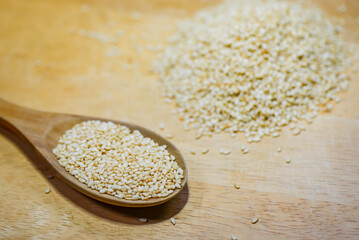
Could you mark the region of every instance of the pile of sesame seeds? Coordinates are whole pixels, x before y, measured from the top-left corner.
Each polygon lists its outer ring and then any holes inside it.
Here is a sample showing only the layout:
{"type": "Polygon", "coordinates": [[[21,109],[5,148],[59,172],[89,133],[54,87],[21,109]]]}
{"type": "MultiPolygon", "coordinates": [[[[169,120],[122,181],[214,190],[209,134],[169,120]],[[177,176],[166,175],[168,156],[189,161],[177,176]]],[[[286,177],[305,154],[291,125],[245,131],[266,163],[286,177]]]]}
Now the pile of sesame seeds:
{"type": "MultiPolygon", "coordinates": [[[[197,138],[224,131],[233,134],[244,132],[248,142],[258,142],[266,135],[278,137],[283,126],[302,120],[311,123],[321,110],[330,111],[333,103],[341,100],[335,94],[348,88],[349,80],[346,71],[351,63],[347,46],[340,36],[341,28],[332,24],[320,10],[306,8],[301,2],[288,2],[273,0],[262,1],[258,0],[249,1],[238,0],[236,1],[227,1],[215,7],[200,11],[191,19],[181,22],[178,26],[178,30],[170,40],[168,46],[154,63],[154,71],[159,74],[162,93],[166,100],[173,99],[178,107],[177,112],[183,121],[185,129],[197,129],[197,138]]],[[[293,135],[298,135],[301,131],[295,128],[293,135]]]]}
{"type": "Polygon", "coordinates": [[[174,157],[166,150],[166,145],[160,146],[151,139],[143,136],[140,132],[136,130],[132,132],[129,128],[109,122],[93,121],[86,121],[76,125],[65,133],[59,140],[57,146],[53,151],[61,166],[81,182],[85,184],[90,188],[97,190],[101,193],[106,193],[122,199],[139,200],[146,200],[150,198],[154,198],[165,197],[171,194],[175,189],[180,188],[184,178],[183,170],[179,167],[174,157]]]}

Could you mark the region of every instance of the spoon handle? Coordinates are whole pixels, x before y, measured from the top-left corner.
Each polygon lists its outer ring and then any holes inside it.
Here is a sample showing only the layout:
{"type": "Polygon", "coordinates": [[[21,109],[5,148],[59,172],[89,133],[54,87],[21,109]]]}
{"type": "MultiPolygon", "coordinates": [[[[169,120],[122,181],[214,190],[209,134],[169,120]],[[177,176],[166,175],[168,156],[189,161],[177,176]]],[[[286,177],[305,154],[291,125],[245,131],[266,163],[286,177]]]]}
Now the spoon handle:
{"type": "Polygon", "coordinates": [[[24,136],[35,142],[39,142],[40,138],[43,137],[49,122],[54,119],[57,114],[47,113],[29,109],[11,103],[4,100],[0,98],[0,127],[4,128],[10,131],[18,137],[23,138],[24,136]]]}

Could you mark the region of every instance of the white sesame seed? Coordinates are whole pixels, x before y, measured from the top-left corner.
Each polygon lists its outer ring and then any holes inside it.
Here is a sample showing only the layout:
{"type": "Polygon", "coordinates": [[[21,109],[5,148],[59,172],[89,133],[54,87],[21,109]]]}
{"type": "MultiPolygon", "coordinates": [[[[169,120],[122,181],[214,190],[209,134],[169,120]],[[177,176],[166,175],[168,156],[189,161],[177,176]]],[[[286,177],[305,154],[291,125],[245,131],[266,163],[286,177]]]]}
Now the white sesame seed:
{"type": "Polygon", "coordinates": [[[174,137],[170,134],[166,134],[166,138],[171,139],[174,137]]]}
{"type": "Polygon", "coordinates": [[[171,216],[170,221],[174,226],[176,224],[176,220],[172,217],[171,216]]]}
{"type": "Polygon", "coordinates": [[[301,131],[305,131],[306,129],[304,126],[300,125],[299,128],[301,131]]]}
{"type": "Polygon", "coordinates": [[[241,151],[245,154],[249,153],[249,150],[246,148],[241,151]]]}
{"type": "Polygon", "coordinates": [[[139,19],[141,15],[140,14],[139,12],[133,12],[132,15],[132,19],[137,20],[139,19]]]}
{"type": "Polygon", "coordinates": [[[84,3],[81,7],[81,11],[84,12],[88,12],[90,8],[89,5],[85,4],[84,3]]]}
{"type": "Polygon", "coordinates": [[[286,161],[287,164],[291,163],[291,159],[289,158],[287,158],[286,161]]]}
{"type": "Polygon", "coordinates": [[[220,154],[225,155],[227,155],[231,153],[229,150],[224,149],[220,149],[220,154]]]}
{"type": "Polygon", "coordinates": [[[259,220],[259,219],[260,218],[256,217],[252,219],[251,222],[252,224],[256,224],[259,220]]]}
{"type": "Polygon", "coordinates": [[[146,218],[139,218],[139,222],[140,220],[143,224],[144,223],[148,222],[148,219],[146,218]]]}
{"type": "Polygon", "coordinates": [[[281,152],[282,151],[281,147],[278,147],[277,152],[281,152]]]}
{"type": "Polygon", "coordinates": [[[194,155],[196,154],[195,150],[194,149],[190,149],[190,153],[194,155]]]}
{"type": "Polygon", "coordinates": [[[164,130],[164,123],[160,123],[159,125],[159,129],[162,130],[164,130]]]}
{"type": "Polygon", "coordinates": [[[350,65],[351,55],[346,43],[339,33],[339,28],[330,22],[319,9],[308,9],[303,3],[271,0],[263,1],[230,0],[204,10],[179,25],[176,33],[171,37],[168,46],[154,63],[154,71],[159,75],[162,94],[176,102],[179,117],[184,121],[184,128],[188,129],[194,124],[200,136],[207,136],[225,131],[233,136],[235,132],[244,132],[248,142],[259,142],[265,134],[278,137],[282,127],[303,119],[312,122],[320,110],[330,102],[337,93],[348,89],[349,77],[346,71],[350,65]]]}
{"type": "Polygon", "coordinates": [[[109,122],[93,121],[87,121],[76,125],[65,133],[59,140],[58,144],[53,151],[58,160],[60,165],[81,182],[103,194],[108,194],[120,198],[136,200],[141,199],[145,200],[150,198],[165,197],[172,193],[174,189],[182,187],[183,175],[183,170],[178,166],[174,156],[170,155],[165,144],[161,146],[149,138],[144,137],[139,131],[135,130],[132,133],[129,128],[109,122]]]}
{"type": "Polygon", "coordinates": [[[49,188],[48,187],[45,191],[46,194],[50,193],[51,189],[49,188]]]}
{"type": "Polygon", "coordinates": [[[338,7],[338,11],[341,13],[345,13],[347,10],[347,9],[346,5],[343,4],[338,7]]]}
{"type": "Polygon", "coordinates": [[[234,184],[234,186],[236,189],[240,189],[240,188],[239,184],[234,184]]]}
{"type": "Polygon", "coordinates": [[[301,131],[298,129],[297,129],[293,131],[293,135],[299,135],[301,131]]]}
{"type": "Polygon", "coordinates": [[[234,235],[232,235],[231,239],[233,240],[237,240],[237,237],[234,235]]]}
{"type": "Polygon", "coordinates": [[[205,149],[202,149],[201,153],[204,154],[208,153],[209,151],[209,149],[207,148],[203,148],[205,149]]]}
{"type": "Polygon", "coordinates": [[[278,137],[280,134],[277,132],[275,132],[271,135],[274,137],[278,137]]]}

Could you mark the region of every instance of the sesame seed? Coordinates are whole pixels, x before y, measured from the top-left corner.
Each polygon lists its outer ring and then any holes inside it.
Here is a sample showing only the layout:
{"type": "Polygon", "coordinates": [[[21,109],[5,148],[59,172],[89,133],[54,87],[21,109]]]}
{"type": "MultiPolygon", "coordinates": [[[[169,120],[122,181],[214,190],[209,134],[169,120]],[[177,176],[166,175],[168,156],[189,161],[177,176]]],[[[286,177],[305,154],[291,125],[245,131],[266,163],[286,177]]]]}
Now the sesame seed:
{"type": "Polygon", "coordinates": [[[132,15],[132,19],[137,20],[141,17],[140,13],[138,12],[133,12],[132,15]]]}
{"type": "Polygon", "coordinates": [[[209,149],[207,148],[203,148],[205,149],[202,149],[201,153],[204,154],[208,153],[209,151],[209,149]]]}
{"type": "Polygon", "coordinates": [[[291,159],[289,158],[287,158],[286,161],[287,164],[291,163],[291,159]]]}
{"type": "Polygon", "coordinates": [[[190,153],[194,155],[196,154],[195,150],[194,149],[190,149],[190,153]]]}
{"type": "Polygon", "coordinates": [[[301,131],[298,129],[297,129],[293,131],[293,135],[299,135],[301,131]]]}
{"type": "Polygon", "coordinates": [[[110,122],[94,121],[86,121],[76,125],[67,131],[60,138],[56,147],[53,152],[62,167],[82,183],[88,187],[101,193],[111,195],[121,199],[138,200],[146,200],[152,198],[157,198],[169,196],[175,189],[181,188],[184,177],[183,169],[178,166],[174,156],[169,153],[166,145],[160,145],[149,138],[144,137],[138,130],[131,130],[124,126],[110,122]]]}
{"type": "Polygon", "coordinates": [[[159,129],[162,130],[164,130],[164,123],[160,123],[159,125],[159,129]]]}
{"type": "Polygon", "coordinates": [[[171,139],[174,137],[170,134],[166,134],[166,138],[171,139]]]}
{"type": "Polygon", "coordinates": [[[225,155],[227,155],[231,153],[231,151],[224,149],[220,149],[220,154],[225,155]]]}
{"type": "Polygon", "coordinates": [[[346,5],[343,4],[338,7],[338,11],[341,13],[345,13],[347,10],[347,9],[346,5]]]}
{"type": "Polygon", "coordinates": [[[278,137],[280,134],[277,132],[275,132],[271,135],[274,137],[278,137]]]}
{"type": "Polygon", "coordinates": [[[252,219],[251,222],[252,224],[256,224],[259,220],[259,219],[260,218],[256,217],[252,219]]]}
{"type": "MultiPolygon", "coordinates": [[[[340,29],[331,22],[320,9],[310,8],[300,2],[267,0],[258,5],[258,1],[228,0],[214,7],[208,8],[179,24],[177,30],[170,39],[166,48],[153,63],[154,71],[159,76],[161,91],[164,96],[173,100],[177,107],[178,115],[184,122],[184,128],[188,130],[195,124],[199,136],[210,136],[216,133],[226,132],[234,136],[234,132],[244,132],[248,142],[260,142],[264,134],[279,137],[282,128],[303,119],[310,123],[333,98],[338,92],[347,90],[349,85],[348,69],[352,64],[350,49],[340,33],[340,29]]],[[[347,10],[344,5],[339,7],[343,13],[347,10]]]]}
{"type": "Polygon", "coordinates": [[[232,235],[231,239],[233,240],[237,240],[237,237],[234,235],[232,235]]]}
{"type": "Polygon", "coordinates": [[[300,125],[299,128],[301,131],[305,131],[306,129],[304,126],[300,125]]]}
{"type": "Polygon", "coordinates": [[[48,187],[45,191],[46,194],[50,193],[51,189],[49,188],[48,187]]]}
{"type": "Polygon", "coordinates": [[[144,223],[148,222],[148,219],[146,218],[139,218],[139,222],[140,220],[143,224],[144,223]]]}
{"type": "Polygon", "coordinates": [[[234,186],[236,189],[240,189],[240,186],[238,184],[234,184],[234,186]]]}
{"type": "Polygon", "coordinates": [[[88,12],[90,8],[89,5],[85,4],[84,3],[81,7],[81,11],[84,12],[88,12]]]}
{"type": "Polygon", "coordinates": [[[281,147],[278,147],[277,152],[281,152],[282,151],[281,147]]]}
{"type": "Polygon", "coordinates": [[[176,220],[172,217],[171,216],[170,221],[174,226],[176,224],[176,220]]]}

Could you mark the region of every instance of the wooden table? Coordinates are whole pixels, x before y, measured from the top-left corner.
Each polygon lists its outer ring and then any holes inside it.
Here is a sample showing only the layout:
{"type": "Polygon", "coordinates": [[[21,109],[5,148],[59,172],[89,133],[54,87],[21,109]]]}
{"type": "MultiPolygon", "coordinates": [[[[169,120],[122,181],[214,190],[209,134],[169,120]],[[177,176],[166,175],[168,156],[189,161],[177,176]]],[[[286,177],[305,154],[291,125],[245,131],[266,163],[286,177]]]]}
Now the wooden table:
{"type": "MultiPolygon", "coordinates": [[[[174,136],[173,141],[186,156],[189,173],[188,187],[176,198],[164,205],[145,209],[130,209],[106,205],[86,197],[61,182],[56,175],[51,179],[46,177],[52,174],[47,165],[41,162],[23,146],[17,147],[16,140],[0,135],[0,238],[5,239],[230,239],[233,234],[240,239],[359,239],[359,75],[353,75],[349,91],[341,95],[342,100],[330,114],[321,114],[300,136],[293,136],[286,128],[279,138],[265,138],[262,142],[249,145],[250,154],[242,155],[239,146],[245,142],[242,134],[233,139],[225,134],[195,140],[195,133],[183,131],[180,119],[170,113],[174,106],[166,103],[160,96],[157,78],[150,70],[158,43],[164,47],[167,38],[174,31],[176,21],[190,16],[199,9],[216,3],[212,1],[169,0],[131,1],[18,0],[14,1],[0,0],[0,97],[21,105],[41,110],[97,116],[132,122],[165,134],[169,133],[174,136]],[[224,156],[219,154],[219,149],[224,147],[232,151],[230,155],[224,156]],[[210,147],[210,152],[205,155],[198,153],[205,147],[210,147]],[[142,217],[148,218],[149,222],[144,224],[137,220],[142,217]],[[165,130],[161,132],[158,127],[162,121],[165,125],[165,130]],[[177,220],[174,227],[169,220],[172,216],[177,220]],[[259,217],[258,223],[251,225],[251,219],[259,217]],[[198,152],[195,156],[189,153],[191,147],[198,152]],[[289,165],[285,161],[287,156],[293,160],[289,165]],[[49,186],[52,190],[48,195],[44,192],[49,186]],[[240,185],[239,191],[233,187],[236,182],[240,185]],[[283,149],[280,154],[276,150],[280,145],[283,149]],[[107,44],[115,37],[117,42],[107,44]]],[[[358,44],[359,24],[355,22],[354,17],[359,17],[359,6],[356,0],[344,1],[348,9],[345,15],[338,13],[337,8],[343,1],[322,1],[314,1],[332,15],[343,16],[347,23],[348,41],[358,44]]]]}

